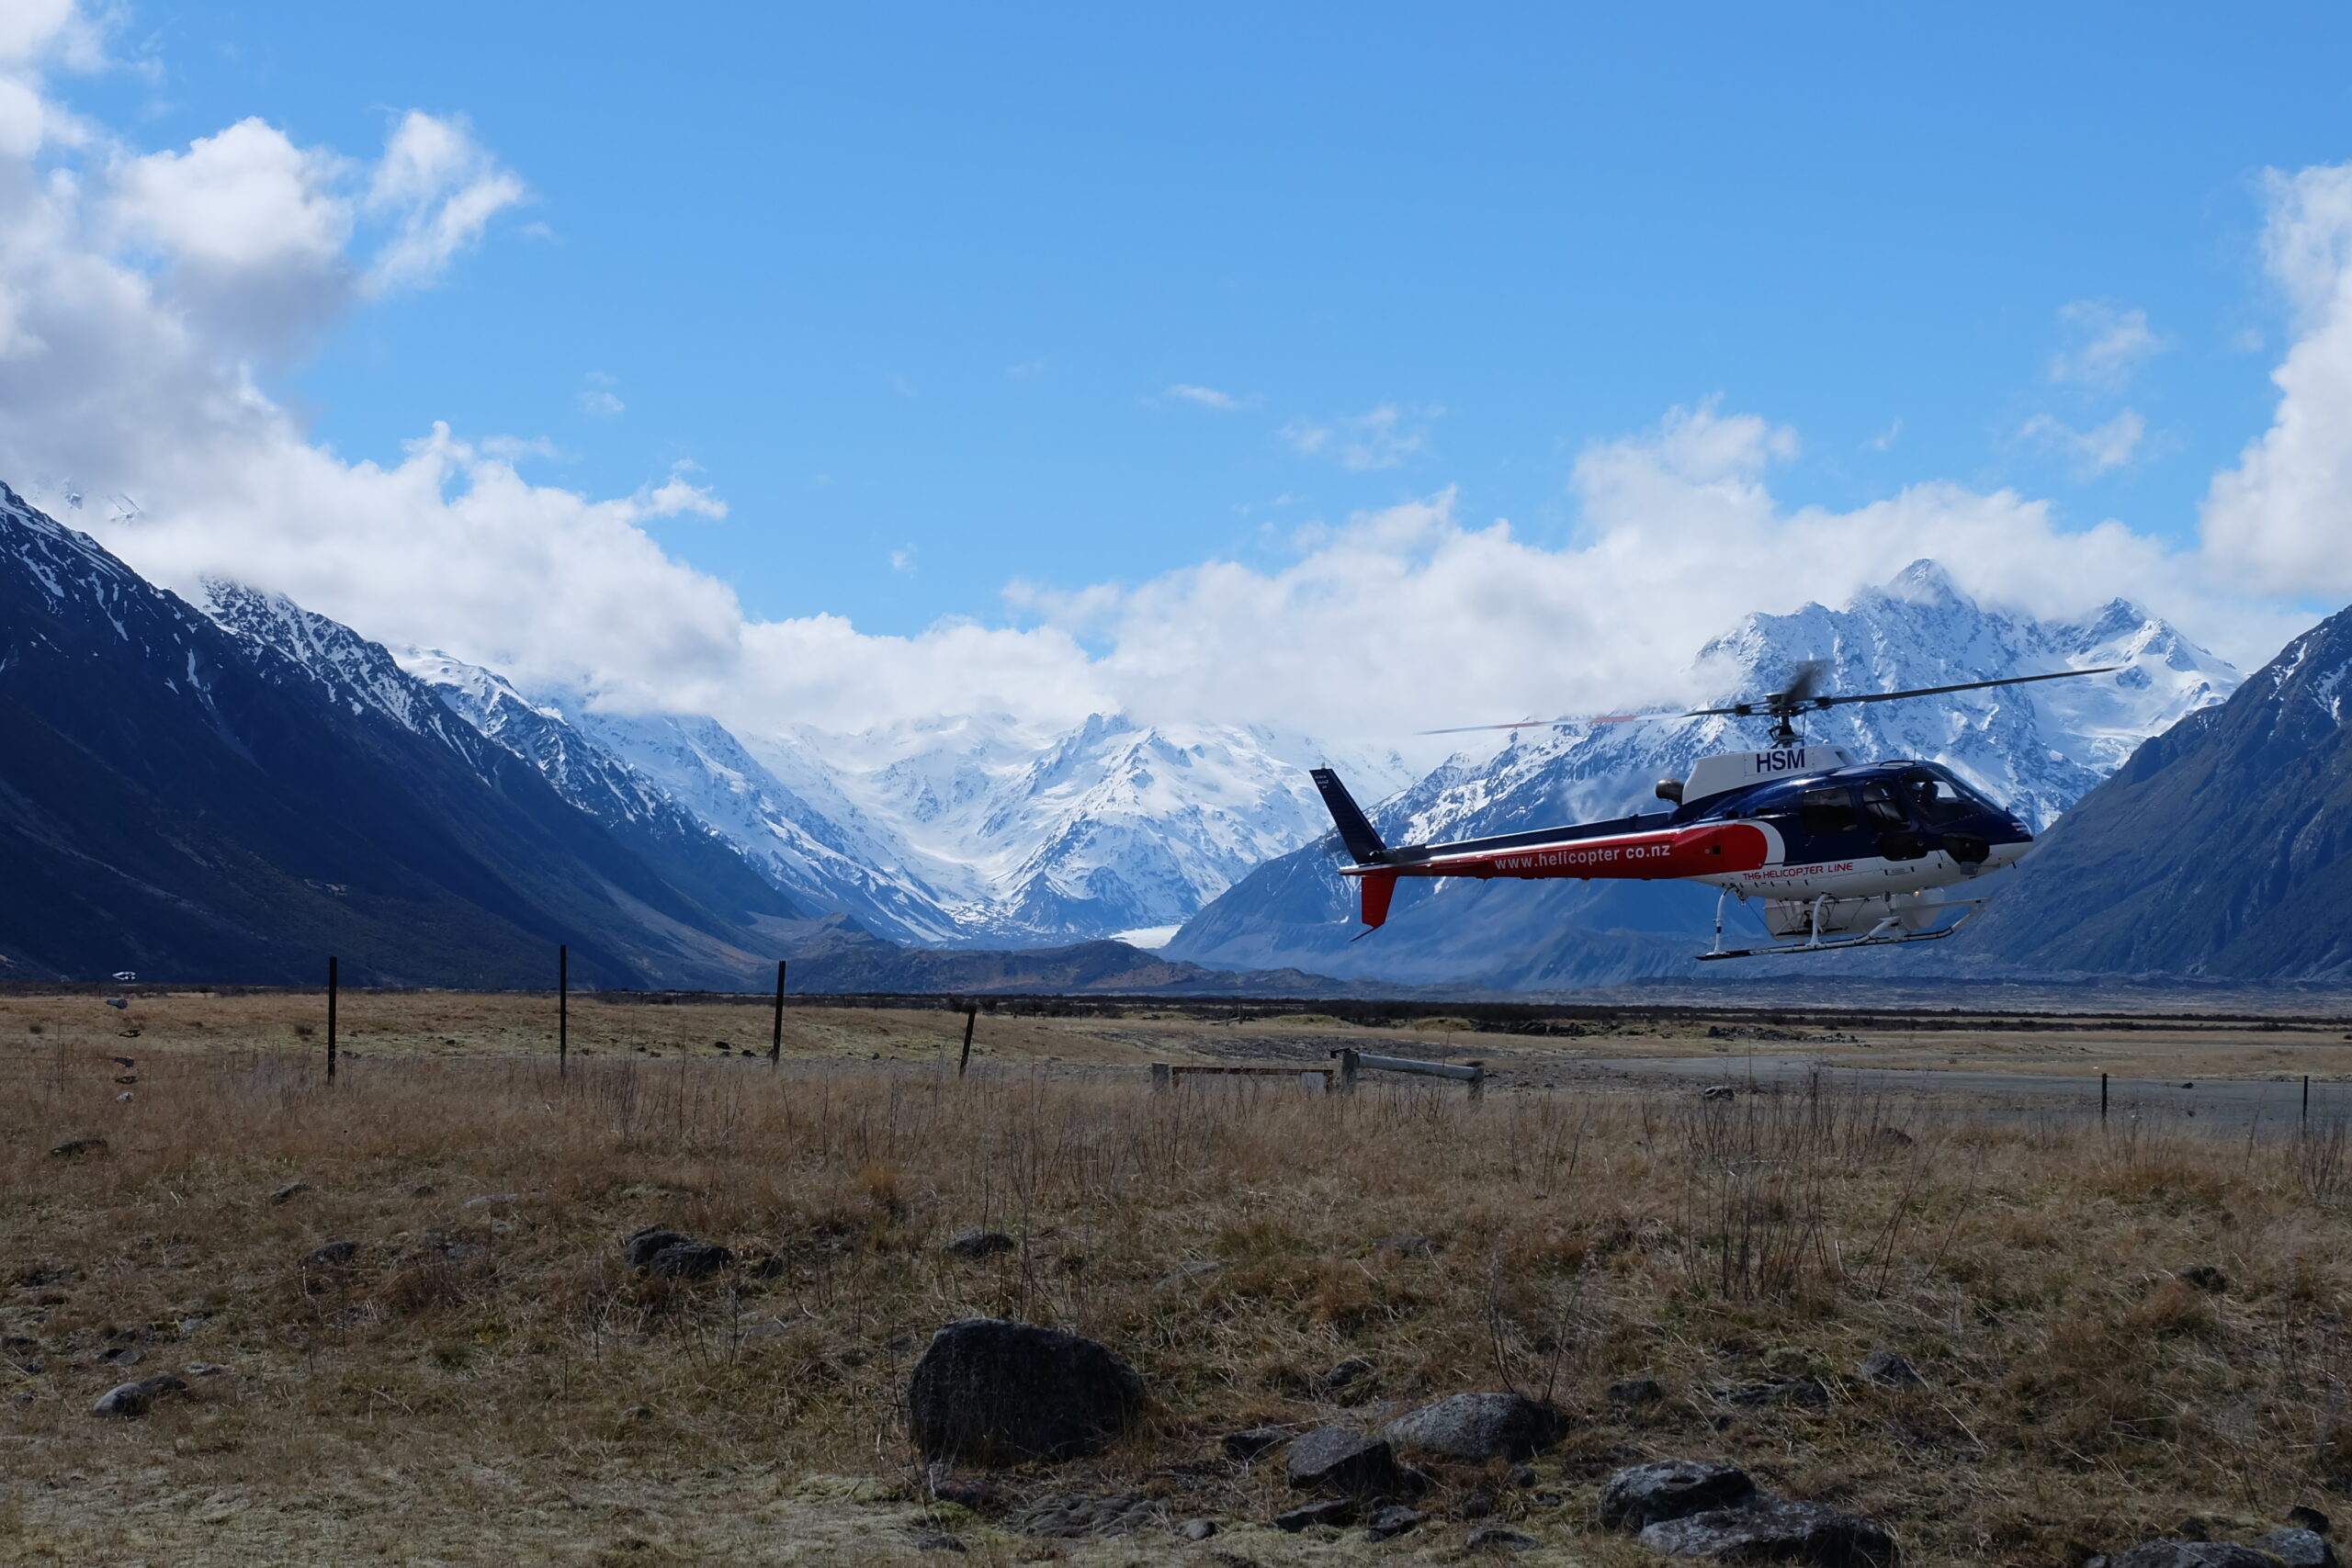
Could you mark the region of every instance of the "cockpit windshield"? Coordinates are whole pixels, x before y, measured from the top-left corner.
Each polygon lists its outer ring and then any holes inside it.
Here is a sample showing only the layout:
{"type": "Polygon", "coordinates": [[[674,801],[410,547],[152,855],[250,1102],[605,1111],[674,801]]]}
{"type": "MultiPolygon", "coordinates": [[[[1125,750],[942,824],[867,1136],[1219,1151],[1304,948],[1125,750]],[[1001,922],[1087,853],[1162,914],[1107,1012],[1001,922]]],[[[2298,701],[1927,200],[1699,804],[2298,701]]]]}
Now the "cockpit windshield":
{"type": "Polygon", "coordinates": [[[1939,827],[1967,818],[1997,810],[1995,807],[1946,770],[1928,764],[1903,774],[1899,784],[1927,826],[1939,827]]]}

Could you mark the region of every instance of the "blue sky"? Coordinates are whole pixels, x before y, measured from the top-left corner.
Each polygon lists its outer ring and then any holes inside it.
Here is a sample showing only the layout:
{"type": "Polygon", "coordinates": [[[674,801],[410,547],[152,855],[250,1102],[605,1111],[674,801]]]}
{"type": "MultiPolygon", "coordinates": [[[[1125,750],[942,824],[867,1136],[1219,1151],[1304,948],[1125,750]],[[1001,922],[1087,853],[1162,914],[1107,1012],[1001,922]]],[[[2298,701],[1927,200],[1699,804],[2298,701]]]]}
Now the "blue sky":
{"type": "Polygon", "coordinates": [[[682,462],[729,511],[647,522],[664,549],[730,583],[753,619],[843,614],[864,632],[913,633],[948,613],[1001,620],[1009,579],[1074,592],[1228,557],[1272,567],[1293,552],[1292,529],[1457,488],[1459,513],[1553,545],[1576,538],[1577,455],[1708,398],[1793,429],[1799,451],[1771,479],[1781,503],[1851,509],[1927,479],[2050,498],[2062,527],[2109,518],[2187,548],[2211,478],[2269,422],[2288,317],[2262,266],[2263,175],[2352,157],[2352,16],[2339,7],[2010,10],[1897,16],[1884,8],[1565,7],[893,7],[345,6],[136,3],[112,38],[113,67],[56,78],[55,96],[145,148],[175,148],[257,115],[298,142],[367,155],[408,108],[457,116],[529,189],[439,287],[368,303],[264,382],[344,458],[390,461],[437,419],[464,437],[542,438],[530,479],[601,496],[658,484],[682,462]],[[2144,339],[2119,367],[2053,378],[2053,362],[2144,311],[2144,339]],[[2060,432],[2105,428],[2128,407],[2144,433],[2106,470],[2060,432]]]}

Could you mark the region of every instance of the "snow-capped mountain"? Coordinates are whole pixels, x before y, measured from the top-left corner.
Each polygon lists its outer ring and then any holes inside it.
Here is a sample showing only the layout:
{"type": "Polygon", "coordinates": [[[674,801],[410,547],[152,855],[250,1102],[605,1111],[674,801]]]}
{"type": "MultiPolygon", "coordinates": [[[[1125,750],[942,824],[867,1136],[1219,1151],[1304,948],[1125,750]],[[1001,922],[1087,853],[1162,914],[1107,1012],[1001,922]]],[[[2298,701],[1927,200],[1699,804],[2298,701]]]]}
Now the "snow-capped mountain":
{"type": "Polygon", "coordinates": [[[2022,868],[2017,887],[1989,908],[1971,948],[1986,964],[2034,970],[2334,983],[2352,979],[2352,732],[2345,697],[2352,683],[2352,610],[2345,610],[2298,638],[2220,706],[2201,710],[2151,741],[2064,818],[2022,868]]]}
{"type": "MultiPolygon", "coordinates": [[[[1891,704],[1849,705],[1809,716],[1803,726],[1810,740],[1841,746],[1860,760],[1915,757],[1946,763],[2041,829],[2121,763],[2142,740],[2233,692],[2239,673],[2139,607],[2120,600],[2075,620],[2041,621],[1975,604],[1936,565],[1923,560],[1837,611],[1815,604],[1789,615],[1752,615],[1701,649],[1695,665],[1717,705],[1775,690],[1804,660],[1827,660],[1825,691],[1862,692],[1936,686],[2019,674],[2122,665],[2116,674],[1891,704]]],[[[1358,944],[1348,890],[1329,868],[1329,840],[1253,872],[1190,922],[1167,949],[1173,957],[1253,968],[1283,965],[1412,982],[1478,979],[1503,986],[1576,985],[1681,970],[1713,914],[1713,897],[1674,884],[1405,882],[1382,936],[1358,944]]],[[[1390,842],[1428,842],[1650,809],[1655,781],[1685,776],[1698,757],[1763,745],[1763,721],[1715,717],[1521,733],[1489,758],[1457,757],[1371,813],[1390,842]]]]}
{"type": "MultiPolygon", "coordinates": [[[[1039,731],[1001,715],[946,719],[842,736],[804,729],[758,747],[762,757],[814,798],[837,800],[902,846],[906,862],[954,914],[967,940],[1031,942],[1123,933],[1148,942],[1162,938],[1255,864],[1320,836],[1327,822],[1306,771],[1328,755],[1315,743],[1255,728],[1227,726],[1142,726],[1117,715],[1095,715],[1069,732],[1039,731]]],[[[1342,758],[1384,794],[1410,776],[1393,755],[1342,758]]]]}
{"type": "MultiPolygon", "coordinates": [[[[718,834],[798,902],[845,913],[888,940],[924,945],[1043,945],[1117,935],[1159,941],[1251,866],[1318,836],[1323,818],[1306,770],[1322,754],[1309,745],[1238,728],[1145,728],[1106,715],[1062,733],[993,716],[946,718],[842,736],[804,729],[748,743],[709,717],[616,714],[571,694],[526,695],[499,674],[428,649],[403,655],[404,665],[476,730],[538,767],[566,797],[601,816],[655,801],[718,834]]],[[[1355,760],[1364,776],[1391,790],[1408,777],[1395,759],[1355,760]]]]}
{"type": "Polygon", "coordinates": [[[0,975],[91,977],[128,967],[157,979],[313,982],[329,953],[355,983],[497,986],[543,985],[555,944],[570,945],[574,977],[588,985],[729,984],[757,975],[769,944],[763,929],[800,911],[698,825],[677,846],[613,831],[558,795],[541,775],[457,719],[372,643],[282,601],[220,588],[212,616],[143,580],[86,536],[62,527],[0,484],[0,705],[8,743],[0,749],[0,861],[11,897],[0,902],[0,975]]]}

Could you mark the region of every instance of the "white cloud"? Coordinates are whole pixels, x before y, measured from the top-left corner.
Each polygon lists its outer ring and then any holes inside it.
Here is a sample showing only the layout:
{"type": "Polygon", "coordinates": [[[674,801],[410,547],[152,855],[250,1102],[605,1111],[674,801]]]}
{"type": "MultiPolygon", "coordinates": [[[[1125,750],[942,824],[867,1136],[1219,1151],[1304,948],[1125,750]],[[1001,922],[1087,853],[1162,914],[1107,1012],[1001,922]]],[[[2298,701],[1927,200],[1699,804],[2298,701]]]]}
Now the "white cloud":
{"type": "Polygon", "coordinates": [[[394,130],[367,194],[365,207],[370,214],[391,223],[394,231],[367,271],[368,290],[380,293],[427,284],[436,278],[455,256],[477,244],[492,216],[524,200],[527,193],[520,179],[497,164],[474,141],[463,118],[440,118],[411,110],[394,130]]]}
{"type": "Polygon", "coordinates": [[[1426,431],[1419,422],[1438,417],[1443,410],[1406,411],[1384,402],[1364,414],[1319,423],[1301,418],[1285,424],[1278,434],[1293,449],[1306,456],[1329,457],[1351,472],[1393,468],[1424,451],[1427,444],[1426,431]]]}
{"type": "MultiPolygon", "coordinates": [[[[2240,661],[2265,657],[2307,616],[2211,587],[2211,558],[2172,551],[2115,522],[2067,532],[2039,501],[1930,483],[1850,513],[1783,506],[1768,484],[1797,437],[1762,418],[1703,404],[1582,453],[1572,481],[1583,524],[1565,547],[1521,538],[1506,522],[1466,520],[1450,490],[1293,536],[1293,555],[1274,568],[1215,559],[1133,586],[1007,590],[1022,626],[948,620],[913,637],[866,635],[838,615],[751,621],[731,587],[667,554],[648,530],[659,517],[725,515],[708,487],[673,472],[636,494],[605,500],[529,482],[517,468],[536,445],[432,430],[390,461],[354,461],[317,445],[248,368],[286,337],[252,310],[191,307],[199,280],[232,304],[297,274],[338,310],[365,309],[379,227],[425,239],[395,273],[422,283],[456,253],[440,242],[470,220],[437,217],[495,166],[447,121],[407,121],[367,171],[249,121],[155,162],[103,149],[59,173],[0,151],[0,475],[51,502],[70,491],[93,499],[70,515],[158,580],[186,586],[209,572],[275,588],[390,643],[439,647],[537,683],[581,686],[620,706],[707,712],[752,732],[989,711],[1050,725],[1123,706],[1144,716],[1258,720],[1334,738],[1385,739],[1448,722],[1690,694],[1685,668],[1697,645],[1743,614],[1838,598],[1925,554],[1939,557],[1970,592],[2049,614],[2132,593],[2240,661]],[[187,190],[208,180],[236,195],[230,212],[188,211],[187,190]]],[[[1384,405],[1361,417],[1294,425],[1284,437],[1313,455],[1368,471],[1425,455],[1430,411],[1384,405]]],[[[2346,317],[2322,299],[2300,355],[2346,317]]]]}
{"type": "Polygon", "coordinates": [[[2053,357],[2048,370],[2051,381],[2078,383],[2099,389],[2120,390],[2144,363],[2166,347],[2166,342],[2150,328],[2144,310],[2125,310],[2099,300],[2077,300],[2062,307],[2058,313],[2070,342],[2053,357]]]}
{"type": "Polygon", "coordinates": [[[616,394],[617,379],[607,373],[591,372],[583,378],[586,384],[577,397],[578,405],[583,412],[593,417],[604,419],[616,418],[626,411],[626,404],[616,394]]]}
{"type": "Polygon", "coordinates": [[[2292,176],[2271,173],[2266,253],[2270,270],[2293,309],[2300,334],[2271,378],[2280,391],[2270,428],[2245,447],[2237,465],[2215,477],[2201,510],[2201,530],[2207,550],[2231,580],[2252,590],[2300,596],[2352,592],[2352,164],[2311,168],[2292,176]]]}
{"type": "Polygon", "coordinates": [[[1167,389],[1167,395],[1219,412],[1234,412],[1241,407],[1240,401],[1229,394],[1208,387],[1179,383],[1167,389]]]}
{"type": "Polygon", "coordinates": [[[2045,413],[2028,420],[2019,431],[2019,437],[2065,455],[2075,478],[2086,480],[2126,465],[2137,450],[2146,430],[2143,417],[2135,411],[2127,408],[2113,418],[2091,429],[2078,430],[2045,413]]]}
{"type": "Polygon", "coordinates": [[[893,571],[904,575],[912,575],[917,569],[917,551],[914,546],[909,545],[893,548],[889,554],[889,563],[893,571]]]}

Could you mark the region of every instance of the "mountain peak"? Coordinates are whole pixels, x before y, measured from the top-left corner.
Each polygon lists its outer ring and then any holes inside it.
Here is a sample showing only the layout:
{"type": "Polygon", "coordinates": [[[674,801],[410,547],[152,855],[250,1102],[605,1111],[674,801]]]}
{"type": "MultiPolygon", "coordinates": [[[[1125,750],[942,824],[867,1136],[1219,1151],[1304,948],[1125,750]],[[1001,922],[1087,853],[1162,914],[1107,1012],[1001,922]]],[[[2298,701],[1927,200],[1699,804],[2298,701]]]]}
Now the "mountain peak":
{"type": "Polygon", "coordinates": [[[1915,560],[1892,578],[1879,592],[1889,597],[1915,604],[1935,605],[1973,605],[1973,602],[1962,592],[1944,568],[1931,558],[1922,558],[1915,560]]]}

